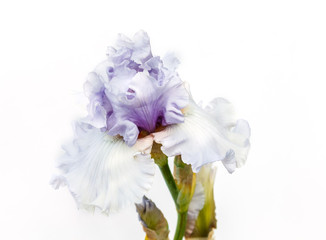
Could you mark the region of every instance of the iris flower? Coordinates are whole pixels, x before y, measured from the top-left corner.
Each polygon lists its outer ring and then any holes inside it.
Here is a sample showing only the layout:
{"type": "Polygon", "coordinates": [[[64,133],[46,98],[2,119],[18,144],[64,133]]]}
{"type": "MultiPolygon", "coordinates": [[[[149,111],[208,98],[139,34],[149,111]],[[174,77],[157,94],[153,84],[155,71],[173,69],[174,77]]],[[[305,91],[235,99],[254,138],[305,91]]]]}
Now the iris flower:
{"type": "Polygon", "coordinates": [[[155,164],[150,154],[154,143],[161,144],[161,151],[169,157],[181,155],[184,163],[190,164],[194,173],[198,173],[202,166],[220,160],[230,173],[245,163],[249,147],[249,140],[250,130],[246,120],[236,120],[232,105],[224,99],[216,98],[205,108],[197,106],[185,84],[180,78],[176,71],[179,61],[172,55],[167,55],[163,58],[152,55],[149,37],[144,31],[139,31],[132,39],[120,34],[115,46],[107,49],[107,58],[90,73],[84,86],[85,93],[89,100],[88,109],[88,116],[76,122],[75,127],[75,138],[69,146],[64,146],[65,154],[59,161],[58,167],[62,171],[53,181],[55,187],[67,185],[79,208],[91,210],[98,209],[104,213],[115,212],[130,204],[140,202],[145,193],[150,189],[155,171],[155,164]]]}

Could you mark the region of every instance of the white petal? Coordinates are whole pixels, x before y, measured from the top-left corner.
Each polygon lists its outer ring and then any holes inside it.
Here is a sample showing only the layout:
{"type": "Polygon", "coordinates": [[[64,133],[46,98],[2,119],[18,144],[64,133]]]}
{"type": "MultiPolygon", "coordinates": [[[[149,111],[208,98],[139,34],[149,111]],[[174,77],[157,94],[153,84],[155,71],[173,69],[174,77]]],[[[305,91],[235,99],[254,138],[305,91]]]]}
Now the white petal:
{"type": "Polygon", "coordinates": [[[205,202],[205,192],[203,187],[201,183],[197,177],[195,190],[193,196],[189,205],[188,212],[187,220],[186,233],[188,235],[190,235],[195,227],[196,222],[199,212],[201,211],[204,206],[205,202]]]}
{"type": "Polygon", "coordinates": [[[215,98],[207,105],[205,109],[209,114],[213,116],[215,120],[219,122],[221,126],[226,127],[230,127],[236,120],[235,115],[235,111],[233,105],[227,100],[223,98],[215,98]]]}
{"type": "Polygon", "coordinates": [[[165,130],[153,134],[155,141],[162,144],[162,150],[166,155],[171,156],[181,155],[184,162],[192,165],[193,171],[198,172],[203,165],[220,160],[222,160],[225,166],[230,173],[234,171],[236,165],[239,167],[245,163],[250,145],[248,138],[250,134],[249,126],[246,121],[242,120],[234,122],[234,116],[227,116],[234,112],[228,109],[229,104],[224,101],[215,101],[209,110],[204,110],[191,101],[188,107],[184,110],[185,114],[185,122],[169,126],[165,130]]]}
{"type": "Polygon", "coordinates": [[[133,147],[131,148],[126,145],[122,139],[110,136],[106,132],[102,132],[98,129],[94,128],[87,124],[79,123],[76,127],[77,135],[73,145],[66,149],[66,155],[60,162],[59,167],[62,171],[62,175],[53,180],[54,186],[64,182],[68,187],[75,199],[79,207],[91,210],[99,209],[105,213],[114,212],[129,204],[141,201],[141,199],[151,186],[154,175],[155,165],[147,152],[150,151],[152,141],[151,138],[144,138],[133,147]]]}

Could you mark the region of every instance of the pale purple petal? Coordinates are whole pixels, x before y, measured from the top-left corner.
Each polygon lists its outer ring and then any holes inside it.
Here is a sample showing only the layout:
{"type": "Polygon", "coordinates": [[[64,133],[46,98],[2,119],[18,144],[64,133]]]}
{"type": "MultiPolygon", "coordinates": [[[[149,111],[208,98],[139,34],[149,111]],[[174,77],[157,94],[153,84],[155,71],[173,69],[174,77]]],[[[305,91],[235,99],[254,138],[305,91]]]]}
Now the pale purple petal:
{"type": "Polygon", "coordinates": [[[105,127],[110,135],[121,135],[130,147],[136,142],[140,131],[154,132],[158,125],[167,125],[179,123],[184,121],[184,117],[181,111],[188,103],[188,94],[184,86],[177,73],[175,72],[178,61],[174,56],[166,57],[163,61],[157,56],[153,57],[151,51],[149,37],[144,31],[139,31],[132,39],[120,34],[115,47],[109,47],[107,51],[108,59],[97,66],[94,72],[85,85],[85,90],[90,102],[88,107],[89,115],[86,120],[95,127],[105,127]]]}
{"type": "Polygon", "coordinates": [[[129,59],[139,64],[141,64],[145,62],[152,57],[151,49],[150,45],[150,41],[149,37],[146,32],[142,31],[138,31],[134,36],[132,40],[126,36],[122,34],[119,34],[116,44],[119,49],[127,49],[131,50],[129,59]]]}
{"type": "Polygon", "coordinates": [[[162,60],[165,67],[171,70],[171,71],[175,71],[180,63],[179,59],[176,57],[174,53],[169,53],[165,55],[162,60]]]}
{"type": "Polygon", "coordinates": [[[89,98],[88,110],[89,114],[84,120],[86,122],[92,125],[97,128],[101,128],[106,127],[106,121],[107,117],[111,114],[112,108],[111,104],[105,94],[105,89],[104,84],[100,78],[96,73],[93,72],[88,75],[88,79],[84,85],[84,89],[85,93],[89,98]]]}
{"type": "Polygon", "coordinates": [[[132,124],[136,125],[139,129],[148,131],[149,132],[154,132],[158,124],[165,125],[183,122],[184,118],[181,109],[185,107],[188,103],[188,95],[183,86],[183,84],[180,79],[175,76],[171,76],[163,85],[159,81],[152,77],[148,71],[136,73],[136,75],[125,88],[126,90],[124,94],[114,94],[108,91],[107,92],[113,108],[112,116],[108,120],[108,127],[111,120],[114,124],[109,132],[111,134],[118,134],[123,136],[128,145],[133,145],[137,138],[135,134],[135,129],[132,124]],[[128,133],[129,128],[132,132],[128,133]],[[131,138],[132,135],[134,139],[131,138]]]}

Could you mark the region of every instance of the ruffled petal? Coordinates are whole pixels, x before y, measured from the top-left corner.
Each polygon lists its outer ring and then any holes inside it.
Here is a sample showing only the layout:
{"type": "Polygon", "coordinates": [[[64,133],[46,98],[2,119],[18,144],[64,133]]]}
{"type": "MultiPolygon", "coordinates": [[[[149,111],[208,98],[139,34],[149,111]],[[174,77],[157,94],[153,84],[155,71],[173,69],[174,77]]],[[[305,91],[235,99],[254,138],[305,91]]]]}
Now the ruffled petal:
{"type": "Polygon", "coordinates": [[[84,90],[87,97],[89,97],[88,111],[89,113],[87,117],[83,121],[88,123],[97,128],[101,128],[106,127],[107,118],[112,112],[112,108],[111,104],[105,94],[105,87],[103,81],[97,73],[91,72],[88,76],[87,80],[84,85],[84,90]]]}
{"type": "MultiPolygon", "coordinates": [[[[113,108],[113,112],[108,121],[107,125],[109,130],[109,134],[113,135],[118,134],[124,137],[124,139],[129,146],[133,145],[137,139],[138,135],[138,128],[150,132],[154,132],[158,124],[166,125],[170,124],[183,122],[184,118],[181,109],[185,107],[188,103],[188,95],[181,80],[175,75],[165,72],[159,73],[158,69],[154,75],[145,69],[143,72],[139,72],[132,78],[130,82],[126,82],[124,92],[111,92],[107,87],[107,95],[109,98],[113,108]],[[166,76],[162,79],[160,79],[160,74],[166,76]],[[120,93],[121,97],[117,97],[120,93]]],[[[152,62],[151,65],[154,68],[157,64],[152,62]]],[[[117,91],[118,88],[113,88],[117,91]]]]}
{"type": "Polygon", "coordinates": [[[123,137],[128,146],[132,146],[136,141],[140,131],[153,132],[157,126],[173,124],[183,122],[184,118],[181,109],[188,105],[188,94],[180,78],[175,70],[178,64],[178,60],[172,55],[167,55],[163,60],[158,56],[153,57],[151,50],[149,37],[144,31],[140,31],[131,39],[120,33],[115,47],[109,47],[107,50],[107,60],[100,63],[90,75],[85,85],[85,90],[90,102],[88,108],[89,114],[85,121],[98,128],[103,128],[112,136],[119,135],[123,137]]]}
{"type": "Polygon", "coordinates": [[[205,108],[206,112],[210,114],[215,120],[219,122],[220,125],[226,128],[230,127],[237,121],[235,113],[235,110],[232,104],[227,100],[223,98],[214,98],[205,108]]]}
{"type": "MultiPolygon", "coordinates": [[[[119,50],[116,52],[111,48],[108,52],[112,54],[113,53],[117,56],[126,56],[124,59],[128,58],[139,64],[143,63],[152,57],[151,49],[150,44],[150,40],[148,34],[144,31],[141,30],[134,35],[133,39],[128,38],[128,37],[122,34],[119,34],[116,44],[119,50]],[[119,54],[116,53],[120,51],[124,54],[119,53],[119,54]]],[[[116,60],[124,60],[120,58],[116,60]]]]}
{"type": "Polygon", "coordinates": [[[181,155],[184,162],[192,165],[193,171],[198,172],[203,165],[217,161],[223,161],[224,165],[231,174],[236,167],[240,167],[245,163],[250,145],[249,143],[250,129],[248,124],[245,120],[241,120],[234,122],[233,116],[228,116],[228,112],[232,112],[229,108],[232,106],[225,100],[218,100],[212,101],[211,107],[207,110],[202,109],[192,101],[188,107],[184,111],[185,115],[185,119],[184,123],[177,124],[169,126],[164,130],[153,134],[155,141],[162,144],[162,150],[166,155],[171,156],[181,155]]]}
{"type": "Polygon", "coordinates": [[[174,53],[169,53],[165,55],[162,60],[164,65],[166,68],[172,70],[170,71],[175,71],[180,63],[179,59],[176,57],[174,53]]]}
{"type": "Polygon", "coordinates": [[[155,165],[149,154],[152,143],[151,136],[141,139],[131,148],[126,145],[121,138],[113,137],[85,123],[78,123],[76,127],[76,137],[72,145],[65,147],[66,155],[59,161],[59,168],[63,173],[53,180],[53,185],[57,187],[60,185],[67,185],[71,193],[74,197],[77,203],[78,207],[90,210],[100,209],[104,213],[109,213],[117,211],[127,205],[141,201],[142,197],[150,188],[153,180],[154,175],[155,165]]]}

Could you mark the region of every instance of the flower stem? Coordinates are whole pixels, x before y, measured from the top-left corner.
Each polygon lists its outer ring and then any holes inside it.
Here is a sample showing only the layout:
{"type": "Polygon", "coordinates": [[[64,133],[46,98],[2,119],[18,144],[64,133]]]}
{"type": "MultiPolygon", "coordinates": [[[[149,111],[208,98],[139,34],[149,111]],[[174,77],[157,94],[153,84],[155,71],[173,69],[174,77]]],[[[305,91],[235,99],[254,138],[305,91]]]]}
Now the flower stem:
{"type": "Polygon", "coordinates": [[[154,161],[158,166],[161,172],[163,177],[172,197],[176,207],[176,209],[178,213],[178,218],[174,240],[182,240],[183,236],[184,236],[186,227],[187,220],[188,204],[185,209],[183,202],[180,203],[180,195],[179,197],[180,192],[178,188],[175,180],[171,172],[170,168],[168,164],[168,157],[164,154],[162,152],[160,148],[161,146],[158,144],[154,143],[152,147],[151,155],[154,160],[154,161]]]}
{"type": "Polygon", "coordinates": [[[179,193],[175,182],[172,174],[169,167],[168,163],[165,164],[160,166],[159,167],[166,184],[167,185],[176,206],[178,209],[177,203],[178,193],[179,193]]]}
{"type": "Polygon", "coordinates": [[[177,227],[175,233],[174,240],[182,240],[183,237],[185,233],[187,220],[187,210],[186,212],[178,213],[178,218],[177,227]]]}
{"type": "Polygon", "coordinates": [[[187,211],[183,212],[179,212],[179,205],[177,202],[179,192],[178,190],[172,174],[169,167],[168,163],[167,163],[163,165],[159,165],[160,170],[168,188],[171,194],[177,209],[178,213],[178,218],[177,225],[175,233],[174,240],[182,240],[183,236],[184,236],[186,227],[187,219],[187,211]]]}

